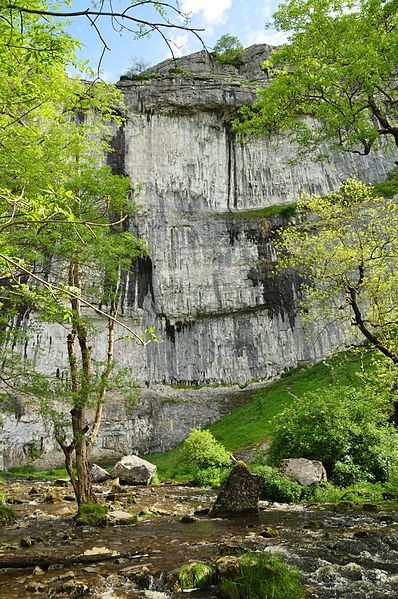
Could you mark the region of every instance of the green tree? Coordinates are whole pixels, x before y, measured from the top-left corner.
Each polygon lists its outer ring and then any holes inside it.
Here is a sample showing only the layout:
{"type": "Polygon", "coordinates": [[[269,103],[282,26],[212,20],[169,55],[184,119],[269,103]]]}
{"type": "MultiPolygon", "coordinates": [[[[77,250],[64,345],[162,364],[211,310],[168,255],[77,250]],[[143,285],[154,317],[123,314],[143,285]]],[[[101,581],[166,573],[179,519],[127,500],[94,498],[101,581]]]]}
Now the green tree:
{"type": "Polygon", "coordinates": [[[241,43],[236,36],[234,36],[227,34],[223,34],[219,39],[214,46],[213,51],[217,59],[221,62],[227,64],[232,64],[237,66],[241,63],[244,56],[245,51],[241,43]]]}
{"type": "Polygon", "coordinates": [[[268,135],[276,131],[289,131],[293,139],[298,142],[301,151],[312,150],[325,140],[332,148],[364,154],[389,142],[398,147],[398,120],[397,116],[398,90],[398,3],[393,0],[285,0],[274,15],[274,25],[277,30],[289,33],[289,42],[273,52],[264,65],[269,77],[267,84],[258,91],[257,99],[251,108],[245,107],[235,129],[242,134],[255,135],[268,135]]]}
{"type": "Polygon", "coordinates": [[[222,478],[226,471],[232,464],[231,454],[225,449],[221,443],[217,442],[213,435],[208,430],[203,430],[193,429],[182,445],[182,455],[188,466],[189,471],[192,472],[194,483],[204,486],[220,486],[222,478]]]}
{"type": "MultiPolygon", "coordinates": [[[[390,384],[396,395],[398,356],[398,209],[396,201],[374,196],[372,188],[354,179],[350,179],[343,183],[339,191],[325,197],[303,195],[299,203],[297,217],[282,233],[279,249],[282,268],[299,270],[305,282],[301,285],[302,300],[305,310],[303,316],[309,324],[318,321],[323,326],[337,323],[346,334],[346,342],[352,342],[355,334],[359,340],[365,340],[386,359],[391,373],[390,384]]],[[[398,400],[395,398],[395,420],[398,425],[398,400]]]]}
{"type": "MultiPolygon", "coordinates": [[[[116,326],[124,328],[124,334],[144,344],[146,340],[117,319],[121,274],[144,249],[146,245],[128,232],[128,219],[133,210],[136,192],[126,177],[114,176],[107,167],[99,168],[113,124],[121,124],[122,97],[115,88],[98,82],[94,85],[66,77],[66,68],[72,62],[79,66],[73,57],[78,42],[65,33],[63,26],[49,14],[48,5],[40,0],[33,0],[22,7],[0,1],[0,174],[0,292],[2,351],[0,376],[4,388],[24,392],[26,397],[38,396],[48,405],[46,413],[54,418],[56,437],[65,455],[65,461],[78,503],[95,502],[89,472],[90,452],[100,425],[103,407],[114,369],[114,338],[116,326]],[[18,323],[26,313],[33,313],[35,321],[57,322],[63,325],[68,362],[67,371],[45,379],[12,351],[18,336],[18,323]],[[101,365],[94,359],[92,345],[94,337],[92,314],[101,315],[107,323],[107,350],[101,365]],[[70,409],[68,421],[52,403],[55,398],[65,400],[70,409]]],[[[155,338],[149,330],[149,339],[155,338]]]]}

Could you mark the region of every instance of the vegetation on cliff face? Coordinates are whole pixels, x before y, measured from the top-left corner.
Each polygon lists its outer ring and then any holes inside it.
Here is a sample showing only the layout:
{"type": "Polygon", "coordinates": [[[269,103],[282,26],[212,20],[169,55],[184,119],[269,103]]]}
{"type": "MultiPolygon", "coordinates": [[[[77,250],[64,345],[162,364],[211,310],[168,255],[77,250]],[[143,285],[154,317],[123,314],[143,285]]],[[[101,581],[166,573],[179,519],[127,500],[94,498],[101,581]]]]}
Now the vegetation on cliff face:
{"type": "Polygon", "coordinates": [[[243,46],[236,36],[224,34],[216,43],[213,49],[214,55],[219,62],[226,64],[231,64],[235,66],[239,66],[244,58],[245,51],[243,46]]]}
{"type": "Polygon", "coordinates": [[[325,140],[335,149],[368,154],[371,150],[385,145],[389,140],[398,147],[398,124],[396,107],[398,99],[398,10],[396,0],[322,0],[285,0],[275,13],[273,27],[289,34],[289,42],[274,52],[264,64],[269,80],[264,88],[260,89],[254,107],[242,109],[242,121],[236,123],[236,130],[242,134],[255,135],[268,135],[274,131],[289,131],[298,144],[301,151],[312,150],[325,140]],[[316,118],[315,122],[302,119],[305,115],[316,118]]]}

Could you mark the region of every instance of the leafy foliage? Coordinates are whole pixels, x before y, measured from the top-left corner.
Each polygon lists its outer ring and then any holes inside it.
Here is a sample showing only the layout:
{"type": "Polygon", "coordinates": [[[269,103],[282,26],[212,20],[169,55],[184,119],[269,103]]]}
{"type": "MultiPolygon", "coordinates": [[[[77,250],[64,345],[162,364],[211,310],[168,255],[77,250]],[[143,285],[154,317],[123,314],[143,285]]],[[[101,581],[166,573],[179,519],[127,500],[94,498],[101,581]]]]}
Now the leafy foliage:
{"type": "MultiPolygon", "coordinates": [[[[332,357],[315,365],[301,365],[297,368],[283,374],[280,379],[262,388],[256,389],[244,404],[239,406],[216,422],[207,427],[213,435],[225,448],[234,453],[238,453],[245,448],[254,446],[270,438],[272,431],[271,423],[274,416],[292,404],[295,396],[302,397],[305,393],[314,392],[328,385],[334,385],[338,380],[342,386],[358,387],[362,384],[364,372],[373,373],[374,365],[371,359],[371,355],[363,346],[349,351],[339,353],[332,357]]],[[[157,465],[159,474],[162,478],[186,481],[188,476],[184,468],[185,463],[181,445],[171,450],[160,454],[146,456],[149,460],[157,465]]]]}
{"type": "Polygon", "coordinates": [[[336,482],[343,484],[366,480],[387,480],[393,469],[397,467],[398,461],[397,447],[398,443],[398,434],[388,422],[385,407],[376,397],[347,388],[327,387],[321,393],[311,393],[298,400],[274,419],[274,430],[269,449],[269,461],[276,465],[282,460],[293,456],[322,461],[329,474],[336,477],[336,482]]]}
{"type": "Polygon", "coordinates": [[[274,131],[289,131],[303,152],[317,148],[325,139],[332,148],[368,154],[374,148],[383,147],[387,140],[398,146],[398,125],[396,107],[398,96],[397,79],[398,52],[397,3],[393,0],[323,0],[287,0],[280,4],[274,16],[274,27],[289,34],[289,42],[273,52],[264,65],[269,78],[266,86],[259,90],[254,107],[242,109],[242,121],[236,123],[236,128],[241,134],[268,135],[274,131]],[[315,117],[315,121],[308,121],[304,116],[315,117]]]}
{"type": "Polygon", "coordinates": [[[285,476],[281,475],[276,468],[270,466],[258,464],[250,464],[250,470],[256,474],[260,474],[265,477],[266,481],[261,495],[261,499],[271,501],[290,503],[295,503],[299,502],[302,496],[303,487],[298,483],[285,476]]]}
{"type": "Polygon", "coordinates": [[[390,172],[386,180],[371,184],[376,195],[381,196],[387,198],[391,198],[398,194],[398,169],[396,168],[390,172]]]}
{"type": "MultiPolygon", "coordinates": [[[[116,88],[98,82],[90,83],[67,77],[66,68],[72,62],[78,67],[73,55],[78,44],[50,14],[44,20],[40,16],[49,9],[45,2],[36,0],[28,7],[0,6],[0,42],[4,51],[0,58],[0,167],[2,186],[0,190],[0,303],[2,310],[1,341],[4,345],[0,377],[7,390],[40,400],[40,410],[53,420],[56,438],[65,454],[65,462],[78,502],[95,501],[88,469],[90,449],[98,433],[107,392],[112,385],[115,334],[121,289],[122,273],[128,270],[135,258],[145,252],[147,246],[129,232],[129,219],[135,209],[135,197],[140,189],[133,189],[128,178],[113,175],[109,167],[100,167],[105,151],[110,150],[108,140],[113,126],[121,124],[122,97],[116,88]],[[35,315],[30,321],[37,330],[39,320],[63,326],[67,364],[54,365],[54,371],[45,378],[33,365],[18,356],[21,324],[31,312],[35,315]],[[95,335],[92,314],[100,314],[108,324],[106,356],[102,363],[92,357],[92,340],[95,335]],[[69,403],[64,414],[55,403],[61,400],[69,403]],[[77,464],[77,477],[73,467],[73,454],[77,464]],[[92,418],[87,415],[90,408],[94,410],[92,418]]],[[[143,339],[125,326],[131,335],[144,344],[143,339]]],[[[154,331],[148,330],[150,340],[155,338],[154,331]]],[[[25,331],[25,341],[31,331],[25,331]]]]}
{"type": "Polygon", "coordinates": [[[338,191],[323,198],[317,195],[303,196],[300,201],[296,220],[281,233],[281,268],[300,270],[306,282],[302,285],[303,301],[308,314],[307,322],[338,323],[346,329],[348,340],[355,332],[366,339],[395,365],[398,361],[397,340],[396,334],[398,319],[398,241],[396,233],[398,226],[398,207],[395,201],[374,196],[372,188],[354,179],[347,179],[338,191]]]}
{"type": "Polygon", "coordinates": [[[212,486],[216,487],[220,485],[225,470],[233,463],[230,455],[220,443],[218,443],[210,432],[206,430],[193,429],[182,445],[182,455],[189,469],[193,476],[195,483],[204,486],[212,486]]]}
{"type": "Polygon", "coordinates": [[[213,49],[213,51],[217,60],[225,64],[231,64],[235,66],[239,66],[241,64],[244,57],[245,51],[241,43],[236,36],[225,34],[220,37],[220,38],[216,43],[213,49]]]}

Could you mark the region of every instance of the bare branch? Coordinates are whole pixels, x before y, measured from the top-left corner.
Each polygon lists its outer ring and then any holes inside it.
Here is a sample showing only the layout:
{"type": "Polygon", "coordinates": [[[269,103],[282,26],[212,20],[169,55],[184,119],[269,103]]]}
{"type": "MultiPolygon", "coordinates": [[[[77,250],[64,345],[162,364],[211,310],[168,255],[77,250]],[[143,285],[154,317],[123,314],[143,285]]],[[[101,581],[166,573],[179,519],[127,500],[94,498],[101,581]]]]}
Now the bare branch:
{"type": "Polygon", "coordinates": [[[92,310],[96,313],[108,319],[113,321],[124,329],[143,346],[149,345],[150,341],[146,341],[138,334],[118,319],[102,310],[90,302],[84,299],[79,295],[68,289],[48,282],[20,264],[11,258],[0,253],[0,259],[3,259],[7,263],[20,270],[34,279],[44,286],[43,287],[49,290],[57,291],[69,297],[80,301],[84,305],[92,310]]]}

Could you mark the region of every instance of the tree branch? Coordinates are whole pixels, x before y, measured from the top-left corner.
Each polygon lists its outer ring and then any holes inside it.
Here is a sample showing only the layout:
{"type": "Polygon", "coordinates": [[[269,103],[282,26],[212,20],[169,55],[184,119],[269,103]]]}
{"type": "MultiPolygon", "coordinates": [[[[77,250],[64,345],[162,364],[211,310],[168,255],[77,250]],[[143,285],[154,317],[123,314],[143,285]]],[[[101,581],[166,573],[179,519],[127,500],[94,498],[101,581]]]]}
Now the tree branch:
{"type": "Polygon", "coordinates": [[[113,321],[124,329],[142,345],[145,346],[151,342],[150,340],[146,341],[138,334],[118,319],[102,310],[72,291],[49,282],[35,274],[11,258],[0,253],[0,258],[14,267],[17,268],[43,285],[46,289],[60,292],[69,297],[79,300],[84,305],[92,310],[96,313],[108,319],[113,321]]]}

